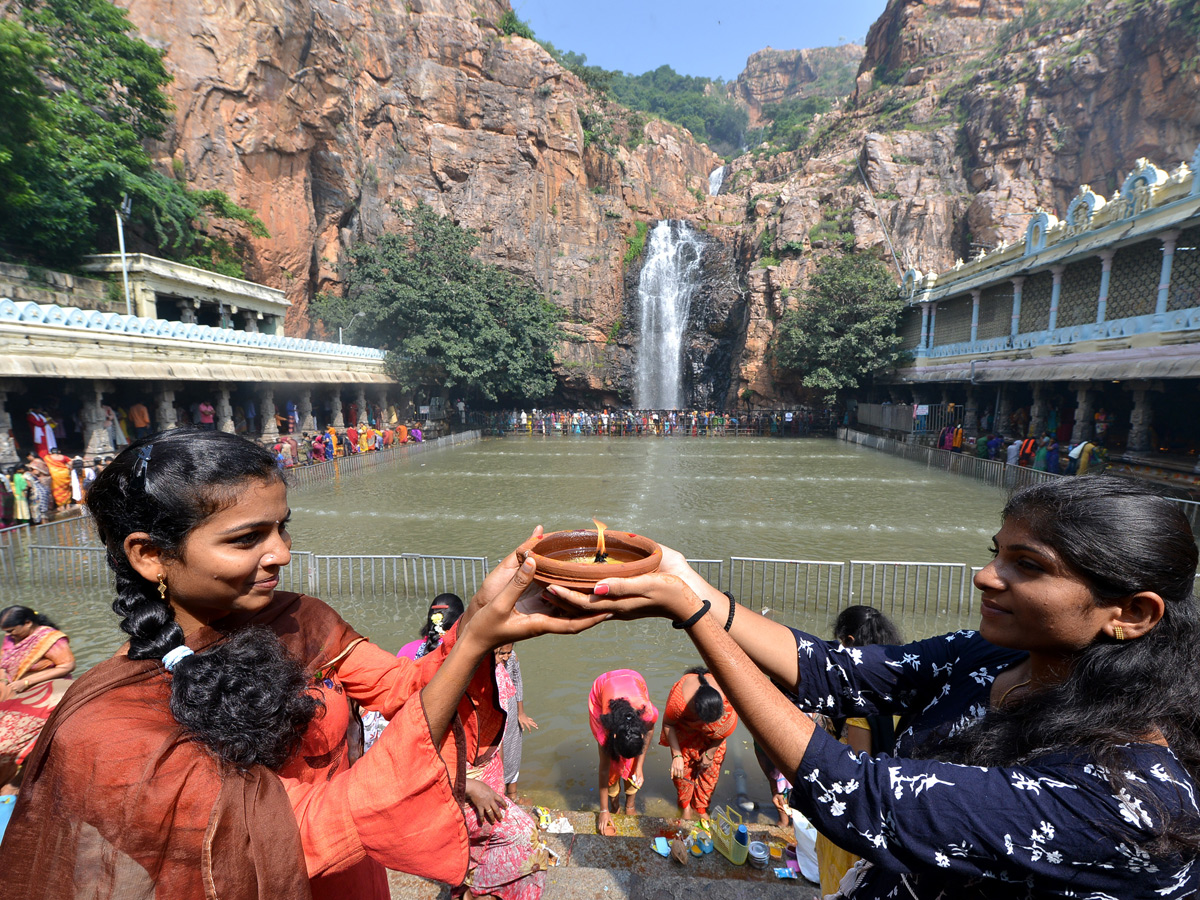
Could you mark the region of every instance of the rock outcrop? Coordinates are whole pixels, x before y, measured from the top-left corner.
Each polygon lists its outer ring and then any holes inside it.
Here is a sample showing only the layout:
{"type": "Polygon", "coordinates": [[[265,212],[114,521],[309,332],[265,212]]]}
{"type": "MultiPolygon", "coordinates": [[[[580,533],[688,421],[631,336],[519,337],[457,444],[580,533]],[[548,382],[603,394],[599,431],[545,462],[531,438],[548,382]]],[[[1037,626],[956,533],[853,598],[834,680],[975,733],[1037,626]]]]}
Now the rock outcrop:
{"type": "Polygon", "coordinates": [[[729,87],[729,94],[745,106],[749,114],[751,128],[763,125],[763,106],[785,100],[817,94],[825,96],[831,93],[844,95],[849,92],[846,82],[851,70],[858,69],[865,47],[851,43],[833,47],[793,50],[777,50],[769,47],[751,54],[743,71],[729,87]]]}
{"type": "Polygon", "coordinates": [[[1195,65],[1200,18],[1193,7],[1160,0],[1027,6],[1018,0],[894,0],[871,30],[851,101],[812,122],[809,144],[790,154],[754,151],[731,163],[723,193],[744,198],[747,214],[745,245],[756,251],[749,263],[746,349],[736,361],[730,396],[747,392],[765,400],[795,396],[796,387],[771,370],[766,349],[778,317],[796,300],[821,255],[850,249],[875,250],[899,272],[911,266],[938,272],[985,249],[1022,239],[1029,216],[1041,207],[1061,216],[1082,182],[1107,195],[1119,186],[1114,180],[1143,156],[1166,162],[1191,159],[1200,139],[1200,72],[1195,65]]]}
{"type": "Polygon", "coordinates": [[[535,41],[501,35],[495,24],[509,7],[498,0],[255,0],[233,6],[182,0],[122,1],[145,39],[165,50],[176,108],[174,128],[156,152],[164,166],[182,172],[193,187],[218,187],[258,213],[272,234],[270,239],[240,238],[248,248],[250,277],[286,290],[294,304],[285,327],[293,335],[311,330],[306,304],[316,291],[337,289],[337,264],[349,244],[404,226],[402,210],[423,202],[481,235],[480,257],[530,278],[560,306],[577,341],[565,347],[560,376],[569,391],[599,390],[612,374],[607,334],[622,312],[625,241],[637,218],[701,217],[708,175],[721,161],[683,129],[653,120],[630,135],[619,109],[599,101],[535,41]]]}
{"type": "MultiPolygon", "coordinates": [[[[713,276],[689,337],[688,378],[713,403],[792,401],[798,388],[771,369],[768,350],[777,320],[796,302],[823,254],[874,249],[897,267],[940,271],[984,248],[1020,238],[1028,216],[1040,207],[1062,214],[1080,182],[1110,194],[1116,177],[1143,155],[1163,162],[1191,158],[1200,136],[1200,72],[1195,65],[1200,19],[1193,4],[1153,0],[1028,5],[1020,0],[893,0],[869,32],[853,91],[810,124],[806,144],[795,150],[758,146],[729,163],[721,196],[707,197],[707,176],[722,161],[682,128],[636,116],[598,97],[535,43],[497,30],[508,0],[251,0],[231,6],[196,0],[120,0],[146,39],[166,50],[176,123],[155,155],[196,187],[218,187],[258,213],[273,234],[270,239],[239,238],[249,250],[250,276],[289,292],[288,333],[308,333],[307,302],[316,291],[337,289],[337,263],[348,245],[404,226],[404,210],[422,201],[481,234],[480,256],[530,278],[563,309],[568,333],[558,367],[563,399],[628,401],[633,348],[628,288],[638,271],[623,261],[637,222],[686,217],[711,240],[713,276]]],[[[857,48],[756,52],[731,90],[760,124],[763,106],[823,88],[857,48]]]]}

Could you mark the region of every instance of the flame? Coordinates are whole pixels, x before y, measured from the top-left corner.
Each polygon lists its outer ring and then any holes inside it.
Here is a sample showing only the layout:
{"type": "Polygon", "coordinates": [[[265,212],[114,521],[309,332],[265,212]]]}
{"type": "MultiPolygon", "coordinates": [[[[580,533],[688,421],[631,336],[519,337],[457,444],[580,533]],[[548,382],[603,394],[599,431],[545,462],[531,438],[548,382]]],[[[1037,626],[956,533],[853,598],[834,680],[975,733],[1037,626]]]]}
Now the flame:
{"type": "Polygon", "coordinates": [[[606,554],[604,535],[607,526],[598,520],[593,518],[593,521],[597,528],[598,537],[597,538],[597,558],[602,559],[606,554]]]}

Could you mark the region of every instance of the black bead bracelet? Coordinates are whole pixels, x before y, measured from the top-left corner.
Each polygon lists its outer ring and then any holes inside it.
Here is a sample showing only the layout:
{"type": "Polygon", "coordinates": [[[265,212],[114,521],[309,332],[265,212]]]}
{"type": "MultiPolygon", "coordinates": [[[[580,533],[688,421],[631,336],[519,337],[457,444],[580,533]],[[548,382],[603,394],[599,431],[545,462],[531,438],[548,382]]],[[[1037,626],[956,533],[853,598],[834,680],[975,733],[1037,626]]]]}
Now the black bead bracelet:
{"type": "Polygon", "coordinates": [[[728,591],[724,591],[723,594],[728,598],[729,604],[729,611],[727,621],[723,629],[728,633],[730,630],[734,620],[735,612],[737,607],[737,603],[732,593],[728,591]]]}
{"type": "Polygon", "coordinates": [[[696,613],[686,620],[672,623],[673,628],[682,630],[687,629],[695,625],[704,615],[708,613],[711,607],[711,602],[706,599],[702,601],[702,606],[696,613]]]}

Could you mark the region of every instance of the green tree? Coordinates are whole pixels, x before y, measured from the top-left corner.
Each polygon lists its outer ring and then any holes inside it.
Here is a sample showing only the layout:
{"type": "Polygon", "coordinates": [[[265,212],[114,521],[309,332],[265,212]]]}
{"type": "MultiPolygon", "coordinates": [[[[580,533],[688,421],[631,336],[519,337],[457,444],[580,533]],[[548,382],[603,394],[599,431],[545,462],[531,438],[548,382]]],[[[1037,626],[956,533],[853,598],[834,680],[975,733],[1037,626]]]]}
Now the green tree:
{"type": "Polygon", "coordinates": [[[170,80],[159,52],[140,39],[126,13],[107,0],[9,0],[0,10],[0,114],[5,115],[5,134],[0,139],[0,197],[6,214],[0,217],[0,244],[17,254],[50,264],[68,264],[112,241],[113,215],[125,194],[133,199],[132,235],[169,256],[240,273],[237,255],[227,243],[202,232],[211,218],[233,219],[246,224],[254,235],[266,236],[266,229],[252,212],[236,205],[221,191],[190,191],[182,182],[154,170],[144,144],[164,136],[171,108],[165,89],[170,80]],[[52,103],[46,85],[54,86],[52,103]]]}
{"type": "Polygon", "coordinates": [[[803,385],[832,398],[840,391],[857,387],[861,378],[895,363],[901,355],[897,326],[903,304],[894,279],[885,265],[871,254],[857,253],[838,257],[826,257],[811,278],[808,290],[801,296],[799,308],[784,314],[776,330],[772,350],[776,365],[785,372],[799,376],[803,385]]]}
{"type": "Polygon", "coordinates": [[[524,280],[494,265],[483,263],[470,254],[478,244],[477,235],[422,205],[410,214],[411,233],[386,233],[373,243],[360,242],[350,248],[341,272],[347,288],[343,297],[320,296],[314,304],[315,313],[325,322],[345,325],[347,337],[375,344],[387,351],[386,368],[406,389],[437,385],[494,401],[502,399],[537,400],[549,395],[555,386],[552,349],[562,337],[559,310],[524,280]]]}

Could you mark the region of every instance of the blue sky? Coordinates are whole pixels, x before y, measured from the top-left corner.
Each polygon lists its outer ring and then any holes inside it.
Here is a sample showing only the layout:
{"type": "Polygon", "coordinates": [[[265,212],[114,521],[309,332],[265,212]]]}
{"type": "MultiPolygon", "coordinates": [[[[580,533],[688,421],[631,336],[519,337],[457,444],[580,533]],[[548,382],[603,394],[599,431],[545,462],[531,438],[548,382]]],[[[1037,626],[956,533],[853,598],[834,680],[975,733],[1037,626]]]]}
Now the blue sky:
{"type": "Polygon", "coordinates": [[[887,0],[711,0],[608,0],[602,3],[582,3],[577,0],[512,0],[517,15],[531,26],[539,39],[548,40],[560,49],[586,54],[591,64],[636,74],[668,64],[681,74],[735,79],[751,53],[768,46],[778,49],[809,48],[863,40],[871,23],[883,12],[887,0]]]}

